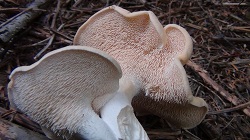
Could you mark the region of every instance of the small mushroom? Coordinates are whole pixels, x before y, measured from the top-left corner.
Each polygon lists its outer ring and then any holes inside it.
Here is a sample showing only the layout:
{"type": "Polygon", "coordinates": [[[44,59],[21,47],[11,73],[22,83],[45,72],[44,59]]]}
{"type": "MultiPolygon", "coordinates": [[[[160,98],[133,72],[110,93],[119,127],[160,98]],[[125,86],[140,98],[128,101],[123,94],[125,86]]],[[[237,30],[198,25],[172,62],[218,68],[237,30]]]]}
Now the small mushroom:
{"type": "Polygon", "coordinates": [[[142,11],[130,13],[130,12],[117,6],[110,6],[98,12],[88,19],[78,30],[74,39],[74,44],[79,45],[85,45],[97,48],[104,51],[116,59],[121,66],[123,72],[123,76],[127,78],[136,80],[141,93],[133,99],[133,105],[137,111],[146,111],[164,118],[173,126],[179,128],[192,128],[199,124],[203,119],[208,110],[206,102],[201,98],[193,96],[189,85],[185,70],[183,67],[190,57],[192,52],[192,42],[191,38],[186,30],[178,25],[173,24],[167,25],[164,29],[155,15],[150,11],[142,11]]]}
{"type": "MultiPolygon", "coordinates": [[[[121,69],[118,63],[114,59],[104,52],[94,48],[79,46],[69,46],[51,52],[47,54],[37,62],[29,66],[22,66],[15,69],[9,77],[11,81],[8,85],[8,94],[11,106],[27,115],[36,122],[39,123],[47,136],[52,139],[59,139],[63,138],[68,139],[88,139],[113,140],[118,138],[110,127],[110,126],[118,124],[117,118],[114,118],[112,125],[108,124],[99,115],[100,111],[104,114],[108,117],[107,113],[101,109],[111,98],[113,103],[118,91],[127,87],[119,87],[119,80],[122,75],[121,69]]],[[[122,110],[114,110],[118,112],[125,112],[122,110]]],[[[131,99],[130,102],[126,102],[129,106],[131,103],[131,99]]],[[[118,99],[121,101],[124,99],[118,99]]]]}

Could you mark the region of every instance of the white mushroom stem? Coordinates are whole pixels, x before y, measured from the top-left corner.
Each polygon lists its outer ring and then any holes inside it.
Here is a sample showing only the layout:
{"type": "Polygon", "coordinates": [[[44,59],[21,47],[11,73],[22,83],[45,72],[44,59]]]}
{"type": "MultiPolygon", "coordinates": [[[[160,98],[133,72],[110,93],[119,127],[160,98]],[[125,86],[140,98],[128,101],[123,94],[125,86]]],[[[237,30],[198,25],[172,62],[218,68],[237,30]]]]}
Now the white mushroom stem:
{"type": "Polygon", "coordinates": [[[115,96],[100,110],[101,116],[104,122],[108,123],[107,124],[115,134],[116,138],[118,139],[122,139],[126,140],[129,139],[133,139],[148,140],[149,139],[145,131],[135,116],[133,109],[131,105],[132,98],[138,93],[139,89],[136,84],[125,78],[121,78],[120,81],[120,87],[115,96]]]}
{"type": "Polygon", "coordinates": [[[80,138],[82,138],[88,140],[117,140],[114,134],[107,124],[96,114],[91,111],[93,113],[87,113],[84,111],[87,114],[83,114],[88,118],[88,121],[84,122],[82,122],[82,127],[79,134],[80,138]]]}
{"type": "MultiPolygon", "coordinates": [[[[79,139],[96,140],[117,140],[117,139],[112,131],[106,123],[96,114],[91,111],[84,110],[83,112],[85,117],[88,117],[88,121],[82,122],[82,126],[78,132],[78,133],[72,135],[69,139],[71,140],[79,139]],[[85,113],[88,112],[90,113],[85,113]]],[[[53,140],[62,140],[62,137],[57,135],[50,129],[42,126],[41,128],[48,138],[52,139],[53,140]]],[[[69,138],[64,137],[66,136],[63,137],[67,139],[69,138]]]]}

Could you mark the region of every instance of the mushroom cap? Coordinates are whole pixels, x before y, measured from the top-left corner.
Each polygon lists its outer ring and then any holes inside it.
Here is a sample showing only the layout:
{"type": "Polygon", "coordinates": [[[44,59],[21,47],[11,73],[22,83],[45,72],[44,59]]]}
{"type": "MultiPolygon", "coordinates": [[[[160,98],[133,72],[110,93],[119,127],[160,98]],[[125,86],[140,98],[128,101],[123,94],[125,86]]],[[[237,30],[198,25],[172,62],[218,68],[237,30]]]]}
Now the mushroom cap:
{"type": "Polygon", "coordinates": [[[89,122],[91,117],[96,118],[100,117],[93,111],[94,101],[98,96],[101,104],[105,104],[110,99],[114,96],[115,91],[117,91],[119,87],[119,80],[122,74],[119,64],[111,57],[103,51],[93,48],[82,46],[69,46],[50,52],[47,54],[37,62],[29,66],[22,66],[15,69],[9,77],[11,81],[8,85],[8,95],[12,106],[29,116],[35,121],[38,122],[41,126],[49,128],[55,132],[62,130],[67,130],[71,133],[77,133],[84,128],[91,126],[84,126],[84,124],[96,123],[94,122],[89,122]],[[100,97],[104,97],[101,101],[100,97]]]}
{"type": "Polygon", "coordinates": [[[186,102],[189,93],[184,91],[190,90],[186,80],[184,82],[183,74],[185,77],[185,69],[179,69],[174,62],[177,58],[177,61],[185,62],[189,59],[192,51],[192,42],[187,32],[179,26],[175,25],[169,25],[164,29],[152,12],[148,11],[143,11],[131,13],[117,6],[111,6],[98,12],[79,28],[74,39],[74,44],[90,46],[97,48],[106,52],[115,58],[120,64],[123,71],[123,74],[129,77],[136,77],[141,83],[146,94],[157,100],[162,99],[173,102],[186,102]],[[174,87],[171,80],[174,80],[181,85],[186,85],[178,88],[174,87]],[[174,78],[172,69],[177,69],[174,71],[176,76],[174,78]]]}
{"type": "MultiPolygon", "coordinates": [[[[132,77],[137,80],[143,92],[139,95],[141,99],[135,100],[133,102],[142,102],[141,98],[146,96],[155,101],[154,105],[156,109],[150,112],[157,112],[157,101],[159,101],[176,104],[189,104],[193,101],[198,104],[203,104],[206,109],[198,109],[201,114],[206,114],[207,110],[206,104],[204,100],[192,101],[197,99],[193,97],[183,65],[187,62],[191,55],[193,47],[191,37],[185,29],[175,24],[170,24],[163,28],[155,15],[150,11],[143,11],[130,13],[130,12],[117,6],[110,6],[96,13],[79,28],[75,36],[73,43],[77,45],[85,45],[95,47],[108,53],[118,61],[122,69],[124,77],[132,77]]],[[[204,115],[198,120],[196,120],[196,125],[203,119],[204,115]]],[[[145,102],[141,104],[147,104],[146,99],[145,102]]],[[[169,117],[160,116],[167,119],[169,117]]],[[[190,126],[194,126],[192,123],[190,126]]]]}

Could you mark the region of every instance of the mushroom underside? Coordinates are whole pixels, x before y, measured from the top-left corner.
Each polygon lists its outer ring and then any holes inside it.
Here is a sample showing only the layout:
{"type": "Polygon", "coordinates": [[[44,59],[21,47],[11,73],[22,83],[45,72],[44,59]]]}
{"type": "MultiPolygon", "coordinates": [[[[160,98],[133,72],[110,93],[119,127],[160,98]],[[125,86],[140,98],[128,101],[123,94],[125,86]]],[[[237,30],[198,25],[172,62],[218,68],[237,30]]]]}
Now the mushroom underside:
{"type": "Polygon", "coordinates": [[[159,116],[167,121],[169,125],[173,128],[180,129],[178,128],[188,129],[192,128],[196,126],[201,123],[201,122],[204,118],[207,112],[207,107],[206,103],[203,99],[196,97],[193,99],[200,103],[198,105],[197,103],[193,104],[188,102],[183,104],[173,103],[166,102],[161,100],[157,101],[153,99],[142,94],[139,95],[134,97],[132,103],[133,106],[135,111],[139,114],[144,114],[142,115],[149,114],[153,114],[157,116],[159,116]]]}
{"type": "MultiPolygon", "coordinates": [[[[42,126],[63,137],[68,137],[68,134],[76,133],[85,138],[91,139],[96,138],[112,138],[113,134],[105,122],[94,111],[92,107],[95,98],[109,94],[115,94],[119,87],[119,80],[122,74],[119,64],[114,59],[104,52],[93,48],[82,46],[69,46],[51,52],[47,54],[37,62],[29,66],[24,66],[16,68],[11,74],[10,77],[11,81],[8,85],[8,95],[10,98],[11,105],[30,117],[42,126]]],[[[104,96],[110,98],[101,98],[104,100],[98,100],[101,102],[106,102],[113,97],[111,96],[104,96]]]]}

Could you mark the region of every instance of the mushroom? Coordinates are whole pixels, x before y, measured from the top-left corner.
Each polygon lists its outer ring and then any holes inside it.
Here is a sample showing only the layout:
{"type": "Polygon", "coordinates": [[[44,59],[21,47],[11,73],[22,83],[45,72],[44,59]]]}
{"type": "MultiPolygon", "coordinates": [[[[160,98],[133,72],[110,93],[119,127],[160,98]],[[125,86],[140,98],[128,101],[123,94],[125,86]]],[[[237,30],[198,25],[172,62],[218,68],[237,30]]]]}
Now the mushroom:
{"type": "Polygon", "coordinates": [[[199,124],[203,119],[208,109],[206,102],[201,98],[193,96],[189,85],[185,70],[183,67],[190,57],[192,52],[192,41],[190,36],[184,28],[174,24],[170,24],[163,28],[154,13],[150,11],[142,11],[130,13],[130,12],[117,6],[111,6],[101,10],[88,19],[78,30],[75,36],[73,43],[77,45],[85,45],[97,48],[104,51],[116,59],[119,63],[123,72],[123,76],[129,79],[135,80],[140,94],[133,99],[133,105],[136,111],[146,111],[154,114],[166,119],[173,127],[180,128],[192,128],[199,124]]]}
{"type": "MultiPolygon", "coordinates": [[[[105,114],[105,118],[109,115],[102,109],[112,98],[112,102],[115,102],[113,97],[115,97],[120,88],[126,90],[126,87],[119,87],[119,80],[123,74],[118,63],[110,56],[104,52],[94,48],[79,46],[68,46],[51,52],[47,54],[37,62],[29,66],[22,66],[15,69],[11,74],[9,78],[11,80],[8,85],[8,94],[11,106],[27,115],[32,119],[41,125],[42,129],[49,138],[54,139],[87,139],[114,140],[119,138],[123,139],[122,134],[116,135],[113,131],[113,127],[117,125],[119,119],[115,118],[114,119],[111,125],[106,123],[99,114],[105,114]]],[[[145,133],[143,128],[142,130],[131,133],[145,133]]],[[[124,111],[123,106],[120,110],[114,110],[119,113],[124,111]]],[[[129,114],[130,119],[133,119],[134,114],[129,114]]],[[[137,122],[141,129],[142,128],[138,121],[139,120],[130,120],[137,122]]],[[[128,99],[118,98],[121,102],[128,99]]],[[[127,106],[131,104],[131,100],[127,102],[127,106]]],[[[129,94],[127,95],[124,94],[125,98],[127,96],[131,98],[129,94]]]]}

